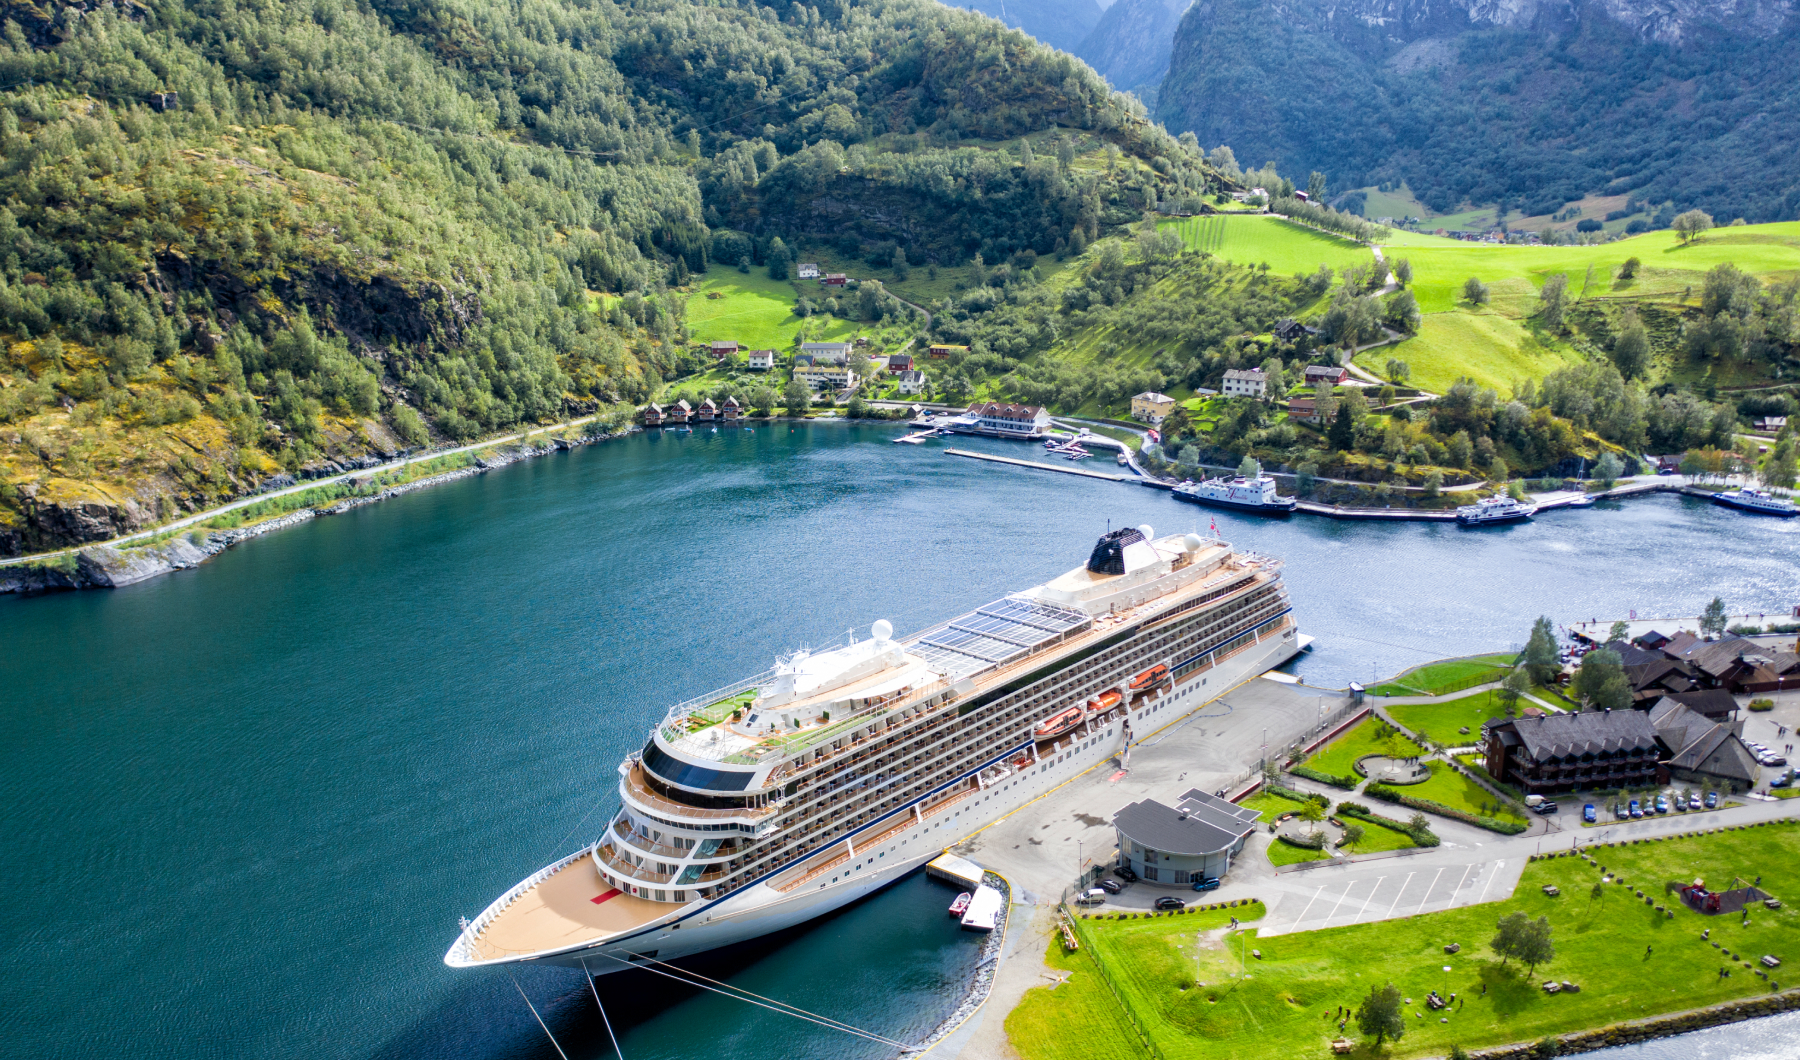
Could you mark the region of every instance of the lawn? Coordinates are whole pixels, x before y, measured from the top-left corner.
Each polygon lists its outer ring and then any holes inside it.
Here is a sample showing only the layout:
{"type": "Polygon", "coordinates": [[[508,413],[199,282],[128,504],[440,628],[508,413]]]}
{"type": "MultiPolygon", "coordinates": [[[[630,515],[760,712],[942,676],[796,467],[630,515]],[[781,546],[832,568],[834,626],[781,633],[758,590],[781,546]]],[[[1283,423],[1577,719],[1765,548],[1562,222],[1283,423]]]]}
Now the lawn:
{"type": "Polygon", "coordinates": [[[1266,262],[1275,274],[1315,273],[1321,263],[1330,266],[1336,274],[1351,266],[1373,266],[1373,254],[1367,246],[1272,217],[1264,216],[1200,217],[1162,223],[1161,228],[1177,230],[1188,247],[1208,251],[1235,263],[1252,266],[1266,262]]]}
{"type": "Polygon", "coordinates": [[[1371,690],[1372,695],[1440,695],[1468,687],[1473,683],[1485,683],[1479,679],[1510,667],[1517,654],[1508,652],[1454,659],[1427,664],[1407,671],[1371,690]]]}
{"type": "Polygon", "coordinates": [[[1377,718],[1369,717],[1313,755],[1304,763],[1310,767],[1339,776],[1356,776],[1354,761],[1365,755],[1378,753],[1396,757],[1409,757],[1425,754],[1424,750],[1377,718]]]}
{"type": "MultiPolygon", "coordinates": [[[[1481,725],[1490,720],[1504,718],[1505,711],[1496,690],[1488,690],[1439,702],[1413,705],[1396,705],[1385,708],[1396,721],[1415,733],[1422,733],[1445,745],[1471,744],[1478,739],[1481,725]],[[1464,726],[1470,730],[1467,735],[1457,731],[1464,726]]],[[[1520,699],[1518,708],[1531,705],[1528,701],[1520,699]]]]}
{"type": "MultiPolygon", "coordinates": [[[[1340,817],[1346,824],[1355,823],[1364,829],[1364,837],[1354,845],[1345,849],[1350,853],[1361,854],[1411,848],[1416,845],[1409,834],[1364,821],[1340,817]]],[[[1381,806],[1373,806],[1375,812],[1381,812],[1381,806]]],[[[1389,812],[1383,816],[1395,817],[1395,813],[1389,812]]]]}
{"type": "Polygon", "coordinates": [[[1521,378],[1538,379],[1553,371],[1582,361],[1576,353],[1542,343],[1520,323],[1489,308],[1478,312],[1434,312],[1423,317],[1418,334],[1402,343],[1365,352],[1356,359],[1357,365],[1383,377],[1388,359],[1404,360],[1410,367],[1410,384],[1443,394],[1459,377],[1468,377],[1507,396],[1521,378]]]}
{"type": "MultiPolygon", "coordinates": [[[[1431,779],[1419,784],[1400,786],[1395,789],[1416,798],[1427,799],[1471,814],[1493,817],[1500,820],[1525,820],[1515,814],[1508,812],[1501,801],[1483,787],[1459,773],[1443,762],[1435,761],[1426,763],[1432,774],[1431,779]]],[[[1404,807],[1398,807],[1400,811],[1411,812],[1404,807]]]]}
{"type": "Polygon", "coordinates": [[[1302,804],[1300,802],[1264,791],[1258,792],[1240,801],[1238,805],[1259,811],[1259,822],[1265,823],[1274,822],[1281,814],[1296,812],[1302,804]]]}
{"type": "MultiPolygon", "coordinates": [[[[1355,1006],[1373,988],[1392,981],[1408,999],[1406,1035],[1387,1047],[1397,1060],[1515,1042],[1768,993],[1773,987],[1744,966],[1765,954],[1800,961],[1800,911],[1756,909],[1747,926],[1733,916],[1707,917],[1674,904],[1671,919],[1632,896],[1635,887],[1661,901],[1663,881],[1701,877],[1722,888],[1735,876],[1764,879],[1763,887],[1784,895],[1800,856],[1800,828],[1785,822],[1713,835],[1591,850],[1607,869],[1622,873],[1626,883],[1604,885],[1598,899],[1590,894],[1602,870],[1572,856],[1528,864],[1515,895],[1509,900],[1414,917],[1272,937],[1200,934],[1213,924],[1208,915],[1083,922],[1090,952],[1105,964],[1137,1019],[1166,1057],[1252,1060],[1328,1056],[1338,1006],[1355,1006]],[[1557,955],[1533,974],[1493,955],[1487,945],[1498,919],[1514,911],[1549,919],[1557,955]],[[1421,1004],[1427,990],[1458,995],[1443,1024],[1421,1004]],[[1580,993],[1545,994],[1537,984],[1552,977],[1580,984],[1580,993]],[[1240,946],[1259,949],[1263,957],[1240,964],[1240,946]],[[1561,897],[1543,895],[1543,884],[1557,884],[1561,897]],[[1443,946],[1460,942],[1461,952],[1446,956],[1443,946]]],[[[1138,1043],[1105,1008],[1115,1002],[1104,989],[1050,999],[1045,989],[1028,994],[1030,1038],[1006,1026],[1023,1058],[1113,1056],[1138,1043]]],[[[1352,1021],[1344,1035],[1359,1038],[1352,1021]]]]}
{"type": "MultiPolygon", "coordinates": [[[[688,299],[687,316],[691,340],[700,343],[730,339],[749,349],[789,350],[803,321],[791,312],[798,296],[792,283],[770,279],[765,269],[754,269],[747,274],[717,264],[696,280],[694,293],[688,299]]],[[[843,341],[858,335],[858,323],[834,318],[812,317],[811,321],[821,329],[817,341],[843,341]]]]}
{"type": "Polygon", "coordinates": [[[1269,862],[1277,867],[1312,861],[1328,860],[1331,855],[1322,849],[1312,850],[1271,839],[1267,853],[1269,862]]]}

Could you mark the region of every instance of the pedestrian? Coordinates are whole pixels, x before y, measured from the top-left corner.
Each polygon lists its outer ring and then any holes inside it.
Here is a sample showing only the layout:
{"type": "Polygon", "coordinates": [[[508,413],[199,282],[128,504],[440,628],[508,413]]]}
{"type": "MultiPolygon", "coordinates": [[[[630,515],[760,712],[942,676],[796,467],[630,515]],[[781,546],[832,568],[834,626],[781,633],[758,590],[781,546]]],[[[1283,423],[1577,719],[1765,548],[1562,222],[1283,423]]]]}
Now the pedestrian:
{"type": "Polygon", "coordinates": [[[1652,947],[1647,944],[1646,951],[1646,957],[1650,956],[1652,952],[1652,947]]]}

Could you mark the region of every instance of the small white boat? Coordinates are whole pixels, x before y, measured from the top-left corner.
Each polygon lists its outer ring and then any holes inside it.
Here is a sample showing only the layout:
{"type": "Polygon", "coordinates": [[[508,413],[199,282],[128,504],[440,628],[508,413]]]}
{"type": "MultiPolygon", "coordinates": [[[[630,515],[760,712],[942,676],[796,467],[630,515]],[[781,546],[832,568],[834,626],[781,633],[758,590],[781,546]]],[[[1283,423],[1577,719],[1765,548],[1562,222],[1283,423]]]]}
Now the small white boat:
{"type": "Polygon", "coordinates": [[[1747,487],[1738,490],[1714,494],[1712,499],[1715,504],[1744,511],[1781,517],[1800,515],[1800,507],[1785,499],[1775,497],[1766,491],[1747,487]]]}
{"type": "Polygon", "coordinates": [[[949,915],[960,919],[966,912],[973,899],[974,895],[969,892],[963,892],[956,897],[948,908],[949,915]]]}
{"type": "Polygon", "coordinates": [[[1456,511],[1456,519],[1461,526],[1486,526],[1528,520],[1538,511],[1536,505],[1524,503],[1505,496],[1488,497],[1472,505],[1459,506],[1456,511]]]}
{"type": "Polygon", "coordinates": [[[1197,483],[1186,482],[1173,488],[1172,493],[1176,498],[1197,503],[1280,516],[1289,514],[1297,509],[1298,498],[1279,496],[1275,479],[1263,473],[1254,479],[1222,477],[1197,483]]]}

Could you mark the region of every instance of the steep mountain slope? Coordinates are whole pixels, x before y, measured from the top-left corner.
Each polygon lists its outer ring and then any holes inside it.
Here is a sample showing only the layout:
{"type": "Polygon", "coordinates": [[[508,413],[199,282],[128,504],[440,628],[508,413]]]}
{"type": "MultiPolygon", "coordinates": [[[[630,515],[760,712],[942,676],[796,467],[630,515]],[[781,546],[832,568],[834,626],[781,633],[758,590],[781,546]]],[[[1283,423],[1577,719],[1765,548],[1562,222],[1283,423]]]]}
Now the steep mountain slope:
{"type": "Polygon", "coordinates": [[[1698,205],[1723,218],[1771,220],[1800,216],[1800,82],[1791,75],[1800,59],[1800,25],[1793,0],[1672,0],[1530,0],[1501,4],[1480,0],[1331,0],[1303,5],[1285,0],[1199,0],[1181,22],[1156,113],[1173,131],[1192,130],[1204,144],[1229,143],[1243,159],[1275,159],[1284,172],[1325,171],[1338,188],[1402,179],[1433,209],[1447,212],[1463,202],[1503,202],[1528,214],[1546,213],[1586,192],[1630,193],[1642,201],[1698,205]]]}
{"type": "Polygon", "coordinates": [[[988,15],[1055,48],[1074,53],[1084,37],[1102,17],[1102,6],[1094,0],[960,0],[949,5],[988,15]]]}
{"type": "Polygon", "coordinates": [[[1167,72],[1176,29],[1192,0],[1120,0],[1105,11],[1100,21],[1074,52],[1117,88],[1135,93],[1153,108],[1162,80],[1167,72]]]}
{"type": "Polygon", "coordinates": [[[154,0],[126,5],[4,1],[0,88],[0,555],[111,535],[296,475],[435,440],[464,439],[643,397],[691,363],[677,287],[724,243],[761,261],[775,240],[829,230],[847,254],[907,252],[915,263],[1003,257],[1135,219],[1147,200],[1207,186],[1207,167],[1080,64],[988,19],[921,0],[803,3],[535,0],[499,6],[466,0],[154,0]],[[993,152],[991,142],[1050,130],[1119,152],[1129,164],[1077,173],[1061,157],[993,152]],[[599,314],[592,292],[620,293],[599,314]]]}

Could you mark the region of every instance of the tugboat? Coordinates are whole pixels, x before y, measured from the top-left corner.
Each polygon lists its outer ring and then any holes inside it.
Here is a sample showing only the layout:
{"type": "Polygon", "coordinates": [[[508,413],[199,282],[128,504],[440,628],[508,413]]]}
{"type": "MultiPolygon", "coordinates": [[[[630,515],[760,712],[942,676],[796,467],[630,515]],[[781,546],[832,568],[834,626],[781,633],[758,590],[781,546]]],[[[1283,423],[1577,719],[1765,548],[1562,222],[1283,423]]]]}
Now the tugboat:
{"type": "Polygon", "coordinates": [[[1456,519],[1459,524],[1466,527],[1492,525],[1527,520],[1537,513],[1537,506],[1502,496],[1486,498],[1472,505],[1459,506],[1456,510],[1456,519]]]}
{"type": "Polygon", "coordinates": [[[1236,477],[1222,477],[1197,483],[1189,481],[1174,487],[1172,491],[1177,498],[1198,503],[1285,517],[1296,510],[1298,502],[1296,497],[1283,497],[1278,494],[1276,482],[1272,476],[1260,474],[1254,478],[1236,477]]]}
{"type": "Polygon", "coordinates": [[[1713,494],[1714,504],[1744,511],[1781,517],[1792,517],[1800,514],[1800,507],[1788,500],[1775,497],[1764,490],[1746,487],[1738,490],[1713,494]]]}

